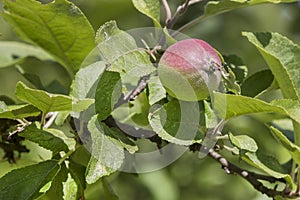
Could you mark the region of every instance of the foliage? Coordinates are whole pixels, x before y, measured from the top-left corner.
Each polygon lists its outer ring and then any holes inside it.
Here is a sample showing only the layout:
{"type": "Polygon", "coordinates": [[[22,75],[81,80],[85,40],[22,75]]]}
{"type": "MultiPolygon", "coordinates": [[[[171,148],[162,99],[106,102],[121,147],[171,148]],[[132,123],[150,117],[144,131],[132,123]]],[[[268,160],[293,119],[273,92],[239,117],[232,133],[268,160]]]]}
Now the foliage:
{"type": "MultiPolygon", "coordinates": [[[[200,157],[207,155],[221,165],[227,174],[236,174],[246,180],[257,190],[274,199],[286,199],[299,197],[300,183],[300,69],[300,47],[287,38],[276,32],[243,32],[242,35],[259,51],[270,69],[247,76],[247,67],[240,58],[234,55],[222,57],[222,51],[218,52],[222,61],[223,87],[211,93],[209,98],[198,102],[187,102],[176,99],[167,94],[157,75],[157,64],[165,49],[175,41],[180,39],[179,33],[170,30],[189,7],[201,1],[185,1],[173,15],[166,0],[131,0],[134,7],[152,20],[155,28],[151,29],[150,34],[139,40],[133,32],[120,30],[116,21],[108,21],[95,32],[83,12],[74,4],[66,0],[58,0],[43,4],[35,0],[4,0],[5,10],[0,15],[8,22],[23,41],[15,42],[0,41],[0,68],[16,66],[21,71],[28,60],[33,58],[40,63],[54,62],[65,70],[72,81],[68,86],[68,94],[54,93],[44,86],[39,76],[25,72],[21,73],[26,83],[19,81],[14,90],[20,104],[1,97],[0,106],[0,148],[4,150],[6,159],[11,162],[20,162],[27,151],[26,142],[35,143],[52,153],[46,160],[16,169],[10,171],[0,178],[0,199],[85,199],[86,189],[94,183],[101,182],[104,196],[108,199],[119,199],[105,178],[118,175],[117,171],[122,171],[135,173],[152,171],[166,166],[183,154],[187,150],[198,152],[200,157]],[[238,125],[229,126],[231,120],[235,120],[238,116],[246,116],[261,121],[281,149],[285,149],[291,156],[289,163],[285,164],[280,162],[276,155],[270,156],[263,152],[264,144],[269,142],[259,140],[248,134],[237,134],[234,130],[238,125]],[[138,160],[141,146],[139,142],[145,139],[155,143],[157,150],[146,160],[138,160]],[[241,161],[237,165],[230,162],[228,152],[241,161]],[[161,6],[164,10],[166,21],[162,23],[161,6]],[[16,161],[16,151],[22,156],[16,161]],[[166,160],[154,160],[156,156],[166,160]],[[271,95],[277,91],[280,96],[271,95]],[[270,184],[275,184],[275,188],[270,188],[270,184]]],[[[176,30],[182,31],[210,17],[240,8],[266,3],[290,3],[294,0],[226,0],[206,2],[204,14],[184,25],[176,30]]]]}

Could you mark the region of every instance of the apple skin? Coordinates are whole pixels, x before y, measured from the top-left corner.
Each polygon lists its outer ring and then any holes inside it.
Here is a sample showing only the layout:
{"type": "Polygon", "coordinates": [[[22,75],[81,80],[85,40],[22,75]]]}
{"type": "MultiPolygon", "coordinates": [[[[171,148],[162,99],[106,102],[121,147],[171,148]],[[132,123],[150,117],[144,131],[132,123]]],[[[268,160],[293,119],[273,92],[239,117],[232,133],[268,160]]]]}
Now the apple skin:
{"type": "Polygon", "coordinates": [[[185,39],[187,40],[182,40],[168,47],[162,56],[158,64],[158,75],[163,86],[170,95],[180,100],[189,101],[197,101],[205,99],[210,96],[210,93],[218,88],[221,80],[221,61],[216,51],[209,44],[202,40],[198,39],[185,39]]]}

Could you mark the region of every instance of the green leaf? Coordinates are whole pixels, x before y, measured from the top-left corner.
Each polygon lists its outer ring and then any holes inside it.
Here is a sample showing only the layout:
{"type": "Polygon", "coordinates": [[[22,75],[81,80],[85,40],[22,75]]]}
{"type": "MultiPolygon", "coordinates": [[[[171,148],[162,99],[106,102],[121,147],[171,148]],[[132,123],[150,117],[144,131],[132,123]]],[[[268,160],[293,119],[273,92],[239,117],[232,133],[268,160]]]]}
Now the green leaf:
{"type": "Polygon", "coordinates": [[[251,152],[247,152],[242,158],[251,165],[263,171],[269,175],[276,178],[281,179],[279,178],[284,178],[291,187],[293,189],[297,188],[296,187],[290,175],[288,174],[286,174],[275,171],[267,166],[263,163],[260,160],[257,156],[256,153],[251,152]]]}
{"type": "Polygon", "coordinates": [[[37,116],[40,114],[40,111],[35,107],[31,105],[25,104],[27,105],[12,105],[8,106],[2,101],[0,101],[0,118],[13,119],[20,119],[28,117],[37,116]]]}
{"type": "Polygon", "coordinates": [[[48,160],[40,163],[22,168],[17,169],[10,172],[0,178],[0,199],[4,199],[23,200],[33,199],[39,195],[39,191],[44,185],[50,181],[52,181],[58,172],[60,168],[57,161],[52,160],[48,160]]]}
{"type": "Polygon", "coordinates": [[[57,154],[61,151],[65,151],[66,152],[68,151],[68,147],[61,138],[59,138],[48,132],[44,130],[39,129],[38,127],[39,127],[37,123],[32,123],[32,124],[26,127],[24,131],[18,134],[19,135],[26,138],[27,139],[38,144],[46,149],[50,150],[53,152],[53,156],[57,154]]]}
{"type": "Polygon", "coordinates": [[[234,117],[247,114],[262,113],[276,113],[283,114],[288,116],[299,123],[300,123],[300,115],[296,113],[299,112],[299,102],[291,100],[277,100],[271,103],[264,102],[264,101],[244,96],[237,95],[225,94],[214,92],[214,108],[219,116],[224,119],[228,119],[234,117]]]}
{"type": "Polygon", "coordinates": [[[97,114],[88,122],[88,129],[91,133],[92,147],[91,146],[92,151],[92,155],[87,168],[86,177],[86,181],[90,184],[95,182],[99,179],[104,176],[109,175],[119,169],[122,165],[123,161],[125,157],[124,153],[123,148],[119,141],[109,135],[109,130],[104,124],[100,124],[97,118],[97,114]]]}
{"type": "Polygon", "coordinates": [[[69,170],[71,174],[72,178],[73,178],[77,185],[77,195],[76,199],[79,199],[83,197],[84,195],[84,191],[86,187],[85,174],[85,170],[87,169],[83,166],[79,164],[78,164],[71,160],[69,166],[69,170]]]}
{"type": "Polygon", "coordinates": [[[279,100],[275,100],[271,102],[271,104],[281,108],[286,112],[288,116],[297,122],[300,123],[300,101],[288,99],[281,99],[279,100]]]}
{"type": "Polygon", "coordinates": [[[236,79],[236,76],[232,69],[229,67],[226,68],[228,69],[225,69],[229,72],[223,75],[223,81],[225,86],[227,90],[228,91],[238,95],[239,94],[241,93],[241,89],[239,84],[238,83],[236,79]]]}
{"type": "Polygon", "coordinates": [[[53,111],[72,111],[79,112],[86,109],[87,108],[95,101],[91,99],[82,99],[82,100],[70,97],[70,96],[55,94],[51,94],[41,90],[32,89],[28,87],[23,83],[19,81],[16,87],[16,94],[19,99],[27,103],[29,103],[33,105],[45,113],[53,111]]]}
{"type": "Polygon", "coordinates": [[[199,113],[199,107],[198,102],[190,102],[180,101],[173,98],[171,101],[163,106],[155,105],[151,107],[150,112],[148,118],[149,118],[149,122],[153,130],[163,139],[169,142],[181,145],[190,145],[197,142],[200,142],[199,137],[198,129],[200,120],[199,113]]]}
{"type": "Polygon", "coordinates": [[[54,200],[52,199],[59,200],[64,200],[63,197],[63,182],[65,182],[66,181],[68,176],[67,177],[68,171],[65,165],[66,164],[62,164],[60,170],[52,181],[51,183],[51,187],[40,197],[36,200],[54,200]]]}
{"type": "Polygon", "coordinates": [[[259,33],[243,32],[243,36],[247,37],[248,40],[257,48],[268,64],[285,98],[296,99],[294,100],[300,99],[300,72],[299,68],[300,58],[300,47],[285,37],[277,33],[272,33],[268,32],[264,33],[259,33]]]}
{"type": "Polygon", "coordinates": [[[232,144],[236,147],[241,150],[243,150],[251,152],[256,152],[258,149],[258,147],[255,141],[255,140],[250,137],[246,135],[242,135],[234,136],[234,135],[230,133],[229,135],[229,139],[232,144]]]}
{"type": "Polygon", "coordinates": [[[248,96],[250,97],[254,97],[261,93],[261,92],[265,90],[272,84],[274,77],[271,71],[269,70],[264,70],[257,72],[246,79],[241,88],[242,90],[242,95],[248,96]]]}
{"type": "Polygon", "coordinates": [[[213,109],[211,108],[210,104],[206,101],[204,99],[203,104],[204,102],[204,106],[205,114],[204,112],[205,120],[205,127],[208,129],[213,129],[218,125],[219,121],[217,116],[213,109]]]}
{"type": "Polygon", "coordinates": [[[0,68],[10,66],[15,64],[21,61],[25,58],[30,56],[35,57],[41,60],[53,60],[53,58],[44,51],[41,49],[37,47],[23,43],[7,41],[1,41],[0,44],[0,68]]]}
{"type": "Polygon", "coordinates": [[[20,37],[30,42],[35,44],[51,54],[55,59],[64,66],[71,76],[76,70],[78,70],[82,62],[90,51],[95,47],[94,40],[94,32],[92,27],[80,9],[70,2],[65,0],[57,0],[47,4],[41,4],[40,2],[32,0],[17,0],[15,1],[5,0],[5,9],[7,12],[1,14],[5,20],[11,24],[20,37]]]}
{"type": "Polygon", "coordinates": [[[116,121],[129,126],[133,127],[133,129],[141,131],[148,131],[148,130],[152,131],[152,129],[149,124],[148,117],[149,110],[150,106],[148,100],[146,92],[142,92],[136,97],[134,101],[131,101],[127,103],[125,103],[113,110],[112,115],[113,117],[116,121]]]}
{"type": "Polygon", "coordinates": [[[286,148],[291,155],[294,161],[299,165],[300,163],[300,147],[291,142],[282,132],[275,128],[276,127],[271,126],[270,129],[272,134],[279,143],[283,145],[282,146],[286,148]]]}
{"type": "Polygon", "coordinates": [[[100,76],[104,71],[106,67],[105,62],[101,61],[92,64],[86,67],[80,69],[75,76],[75,78],[71,87],[72,89],[72,96],[76,97],[77,98],[94,98],[98,82],[98,80],[100,76]]]}
{"type": "Polygon", "coordinates": [[[118,101],[121,96],[122,92],[122,86],[120,74],[116,72],[106,71],[104,71],[104,72],[99,79],[99,80],[95,96],[95,109],[99,120],[103,120],[107,118],[111,113],[115,105],[118,101]]]}
{"type": "Polygon", "coordinates": [[[165,98],[166,96],[166,91],[162,85],[158,76],[150,76],[150,79],[146,82],[149,84],[147,84],[149,92],[149,104],[152,105],[161,100],[165,98]]]}
{"type": "Polygon", "coordinates": [[[138,10],[142,13],[149,17],[153,20],[154,24],[156,27],[160,27],[160,1],[158,0],[132,0],[133,4],[137,10],[138,10]]]}
{"type": "Polygon", "coordinates": [[[96,34],[96,40],[98,49],[103,60],[107,62],[108,66],[108,70],[113,71],[119,72],[122,77],[129,74],[129,75],[137,77],[141,77],[149,74],[156,70],[150,61],[150,58],[145,49],[138,47],[133,37],[126,32],[119,29],[115,21],[110,21],[101,26],[98,30],[96,34]]]}
{"type": "Polygon", "coordinates": [[[71,130],[69,131],[68,129],[66,130],[65,131],[54,128],[44,128],[43,130],[51,134],[55,137],[59,138],[59,139],[63,140],[63,141],[67,146],[69,150],[75,150],[76,148],[76,138],[72,138],[75,136],[71,133],[70,132],[68,136],[67,134],[69,133],[67,131],[71,132],[71,130]]]}

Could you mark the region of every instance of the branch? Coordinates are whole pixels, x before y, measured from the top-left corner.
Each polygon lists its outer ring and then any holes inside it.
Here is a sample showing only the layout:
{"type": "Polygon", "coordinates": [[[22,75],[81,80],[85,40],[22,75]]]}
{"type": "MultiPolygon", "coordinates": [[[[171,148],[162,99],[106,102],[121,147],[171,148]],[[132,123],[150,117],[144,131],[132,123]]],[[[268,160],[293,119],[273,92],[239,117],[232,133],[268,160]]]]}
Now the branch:
{"type": "Polygon", "coordinates": [[[190,146],[190,150],[195,151],[199,151],[201,148],[208,152],[208,155],[219,163],[227,174],[237,174],[239,175],[246,180],[257,190],[270,197],[280,196],[287,197],[294,197],[298,195],[294,194],[288,194],[283,191],[278,191],[275,189],[271,189],[264,186],[259,180],[263,180],[268,181],[271,183],[277,182],[277,181],[281,182],[286,183],[284,179],[280,179],[273,177],[254,173],[250,171],[243,169],[242,169],[230,162],[225,158],[221,155],[212,149],[208,149],[208,148],[201,145],[202,144],[196,144],[198,145],[194,145],[190,146]]]}

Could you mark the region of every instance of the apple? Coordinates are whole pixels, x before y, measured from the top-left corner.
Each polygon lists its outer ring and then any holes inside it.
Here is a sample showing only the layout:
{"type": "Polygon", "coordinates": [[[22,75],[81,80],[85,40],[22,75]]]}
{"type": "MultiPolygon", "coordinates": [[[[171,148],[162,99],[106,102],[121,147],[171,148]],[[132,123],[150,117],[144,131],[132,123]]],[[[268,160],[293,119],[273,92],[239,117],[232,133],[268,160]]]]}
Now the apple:
{"type": "Polygon", "coordinates": [[[199,39],[186,39],[177,42],[166,49],[161,58],[158,64],[158,75],[163,86],[170,95],[178,99],[186,101],[196,101],[205,99],[210,96],[211,92],[219,87],[222,75],[221,70],[222,66],[220,58],[214,48],[204,41],[199,39]]]}

